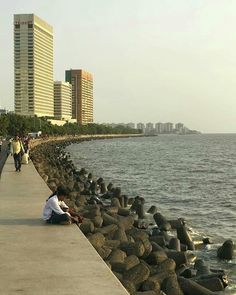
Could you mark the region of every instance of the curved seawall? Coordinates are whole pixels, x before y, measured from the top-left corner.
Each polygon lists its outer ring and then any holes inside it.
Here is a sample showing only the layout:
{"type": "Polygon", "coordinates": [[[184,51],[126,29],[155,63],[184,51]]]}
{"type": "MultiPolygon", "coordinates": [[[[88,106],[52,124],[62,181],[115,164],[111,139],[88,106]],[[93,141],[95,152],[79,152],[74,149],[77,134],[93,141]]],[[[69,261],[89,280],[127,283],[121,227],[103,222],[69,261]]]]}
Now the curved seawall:
{"type": "MultiPolygon", "coordinates": [[[[88,180],[88,173],[81,166],[76,169],[65,149],[72,141],[62,142],[51,142],[45,145],[41,145],[33,151],[32,156],[38,170],[47,183],[51,186],[58,184],[66,185],[69,190],[68,200],[65,201],[85,218],[80,230],[82,230],[103,259],[108,263],[116,275],[130,292],[132,295],[151,288],[150,284],[147,285],[145,281],[154,279],[156,283],[161,284],[161,289],[166,293],[168,286],[163,282],[171,275],[170,284],[175,284],[175,292],[179,292],[179,283],[183,289],[186,281],[181,280],[177,282],[179,271],[185,271],[180,269],[181,263],[184,263],[188,273],[194,273],[194,269],[189,264],[192,260],[196,259],[195,253],[184,252],[188,249],[193,251],[195,247],[189,236],[188,241],[183,238],[182,234],[188,236],[186,231],[188,230],[183,220],[173,220],[166,222],[159,212],[156,215],[158,208],[153,208],[152,212],[155,222],[158,226],[154,226],[153,222],[149,225],[153,227],[152,231],[147,230],[147,220],[142,218],[145,217],[144,206],[145,199],[138,197],[134,199],[120,194],[120,189],[116,188],[112,191],[102,198],[102,202],[96,204],[97,200],[92,187],[87,191],[85,184],[88,180]],[[177,229],[177,237],[182,241],[181,249],[175,244],[175,249],[170,243],[172,237],[169,232],[170,229],[174,235],[177,229]],[[176,257],[181,257],[184,259],[180,261],[176,257]],[[159,278],[159,272],[163,273],[159,278]],[[163,226],[163,221],[167,226],[163,226]],[[130,209],[129,205],[133,204],[130,209]],[[182,230],[178,230],[179,226],[182,230]]],[[[218,285],[217,290],[221,290],[227,285],[225,273],[218,269],[215,269],[216,272],[210,276],[217,276],[218,285]]],[[[105,153],[107,153],[107,149],[104,140],[103,148],[105,153]]],[[[191,279],[188,284],[189,288],[193,283],[191,279]]],[[[205,290],[205,294],[212,294],[212,292],[205,290]]],[[[102,183],[101,177],[96,181],[102,183]]],[[[85,143],[90,150],[90,144],[85,143]]],[[[202,250],[207,249],[202,244],[202,250]]],[[[198,285],[194,287],[199,289],[198,285]]],[[[178,239],[174,240],[179,243],[178,239]]]]}

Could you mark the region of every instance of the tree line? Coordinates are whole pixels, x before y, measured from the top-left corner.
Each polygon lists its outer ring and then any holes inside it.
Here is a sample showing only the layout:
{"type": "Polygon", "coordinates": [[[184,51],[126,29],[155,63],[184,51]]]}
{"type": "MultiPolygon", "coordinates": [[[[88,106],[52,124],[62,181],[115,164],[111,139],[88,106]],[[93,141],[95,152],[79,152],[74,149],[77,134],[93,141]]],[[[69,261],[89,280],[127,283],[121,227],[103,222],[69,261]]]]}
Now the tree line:
{"type": "Polygon", "coordinates": [[[64,135],[99,134],[137,134],[141,133],[141,130],[133,129],[125,126],[119,125],[115,127],[108,126],[103,124],[98,124],[92,123],[85,125],[80,125],[77,123],[71,123],[67,122],[62,126],[54,125],[45,117],[40,117],[40,118],[36,116],[32,117],[28,116],[23,116],[12,113],[6,114],[0,114],[0,136],[12,136],[16,135],[23,136],[27,135],[28,133],[42,131],[42,135],[64,135]]]}

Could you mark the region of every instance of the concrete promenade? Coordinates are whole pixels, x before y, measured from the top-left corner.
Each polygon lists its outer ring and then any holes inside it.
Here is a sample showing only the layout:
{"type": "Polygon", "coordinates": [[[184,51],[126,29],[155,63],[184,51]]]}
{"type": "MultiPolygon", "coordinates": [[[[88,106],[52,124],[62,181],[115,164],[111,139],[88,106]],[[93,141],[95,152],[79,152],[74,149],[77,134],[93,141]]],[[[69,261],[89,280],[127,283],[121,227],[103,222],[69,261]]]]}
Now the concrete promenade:
{"type": "Polygon", "coordinates": [[[9,157],[3,169],[0,181],[0,295],[16,294],[39,295],[73,295],[127,295],[128,293],[112,273],[76,225],[67,226],[47,225],[41,219],[42,209],[46,199],[51,193],[49,189],[36,171],[32,163],[28,165],[22,165],[22,172],[15,172],[13,161],[12,157],[9,157]]]}

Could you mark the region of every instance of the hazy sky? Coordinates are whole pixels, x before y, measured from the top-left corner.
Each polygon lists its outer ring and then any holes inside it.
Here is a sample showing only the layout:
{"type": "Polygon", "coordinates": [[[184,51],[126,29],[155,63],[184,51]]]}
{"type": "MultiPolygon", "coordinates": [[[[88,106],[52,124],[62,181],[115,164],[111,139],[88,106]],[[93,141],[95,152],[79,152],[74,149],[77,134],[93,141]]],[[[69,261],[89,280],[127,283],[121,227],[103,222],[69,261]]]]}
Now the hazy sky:
{"type": "Polygon", "coordinates": [[[64,70],[72,68],[82,68],[94,74],[94,112],[95,122],[168,122],[182,122],[191,129],[197,129],[204,132],[236,132],[236,0],[66,0],[12,0],[1,2],[0,21],[0,106],[13,109],[14,102],[13,39],[13,13],[34,13],[52,25],[54,29],[54,80],[64,80],[64,70]]]}

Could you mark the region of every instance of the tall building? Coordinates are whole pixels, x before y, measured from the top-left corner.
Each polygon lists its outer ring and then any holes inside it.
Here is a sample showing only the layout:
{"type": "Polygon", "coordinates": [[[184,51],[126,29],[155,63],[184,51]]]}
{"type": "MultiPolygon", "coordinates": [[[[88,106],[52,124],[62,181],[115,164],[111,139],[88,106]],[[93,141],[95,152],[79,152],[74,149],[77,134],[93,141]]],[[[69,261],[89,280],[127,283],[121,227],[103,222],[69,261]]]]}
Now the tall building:
{"type": "Polygon", "coordinates": [[[164,124],[160,122],[159,122],[155,124],[155,128],[157,133],[160,134],[164,132],[164,124]]]}
{"type": "Polygon", "coordinates": [[[153,130],[154,129],[153,124],[154,123],[148,122],[150,123],[146,123],[146,131],[148,131],[148,132],[153,130]]]}
{"type": "Polygon", "coordinates": [[[164,132],[167,133],[172,133],[173,131],[173,123],[169,122],[165,123],[164,124],[164,132]]]}
{"type": "Polygon", "coordinates": [[[65,80],[72,85],[72,119],[76,119],[79,124],[84,124],[93,123],[93,78],[92,74],[80,69],[76,70],[75,68],[70,70],[66,70],[65,76],[65,80]]]}
{"type": "Polygon", "coordinates": [[[184,129],[184,124],[182,123],[179,123],[175,124],[175,129],[178,131],[183,131],[184,129]]]}
{"type": "Polygon", "coordinates": [[[142,130],[143,133],[145,131],[145,127],[144,123],[137,123],[137,129],[142,130]]]}
{"type": "Polygon", "coordinates": [[[72,117],[72,88],[71,84],[65,82],[59,81],[55,81],[54,84],[54,117],[55,119],[64,120],[70,120],[72,117]]]}
{"type": "Polygon", "coordinates": [[[14,17],[14,67],[15,105],[15,111],[17,114],[33,116],[48,116],[50,117],[54,115],[53,86],[53,30],[51,26],[34,14],[16,14],[14,17]]]}

